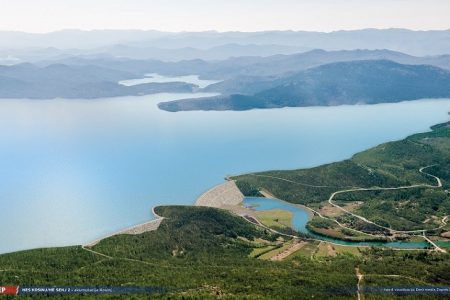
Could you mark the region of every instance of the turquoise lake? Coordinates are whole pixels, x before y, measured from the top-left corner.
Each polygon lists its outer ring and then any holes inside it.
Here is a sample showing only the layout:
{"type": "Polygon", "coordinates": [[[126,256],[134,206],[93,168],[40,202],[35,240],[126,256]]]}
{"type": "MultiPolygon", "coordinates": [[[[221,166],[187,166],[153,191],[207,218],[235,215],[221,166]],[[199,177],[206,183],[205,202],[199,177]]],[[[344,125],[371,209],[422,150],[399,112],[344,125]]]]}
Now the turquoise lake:
{"type": "Polygon", "coordinates": [[[157,109],[158,102],[192,97],[192,94],[158,94],[145,96],[89,100],[7,100],[0,100],[0,253],[37,247],[79,244],[151,218],[151,207],[160,204],[193,204],[196,198],[206,190],[222,182],[225,175],[273,169],[288,169],[313,166],[347,158],[357,152],[386,141],[400,139],[410,134],[427,130],[430,125],[449,120],[450,100],[423,100],[393,104],[253,110],[242,112],[190,112],[170,113],[157,109]]]}
{"type": "Polygon", "coordinates": [[[397,248],[405,248],[418,249],[426,247],[430,245],[426,241],[420,242],[389,242],[385,243],[375,242],[352,242],[335,239],[315,234],[307,229],[306,225],[309,219],[309,215],[306,209],[277,199],[264,198],[252,197],[244,198],[243,205],[259,211],[264,211],[276,209],[280,209],[289,211],[293,213],[292,222],[292,227],[297,231],[308,234],[314,238],[335,243],[342,245],[365,246],[381,246],[397,248]]]}

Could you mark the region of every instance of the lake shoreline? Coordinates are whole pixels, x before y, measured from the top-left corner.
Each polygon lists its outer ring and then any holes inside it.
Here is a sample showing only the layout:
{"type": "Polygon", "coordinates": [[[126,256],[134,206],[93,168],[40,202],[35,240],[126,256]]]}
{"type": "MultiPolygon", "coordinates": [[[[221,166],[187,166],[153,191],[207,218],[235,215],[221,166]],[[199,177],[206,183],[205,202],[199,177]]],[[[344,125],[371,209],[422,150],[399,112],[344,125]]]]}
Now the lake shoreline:
{"type": "Polygon", "coordinates": [[[101,100],[0,100],[0,138],[7,142],[0,149],[0,158],[4,163],[0,178],[0,197],[5,205],[11,206],[11,211],[0,218],[3,242],[0,246],[1,253],[39,247],[81,244],[134,225],[146,222],[150,219],[149,208],[163,204],[193,205],[200,194],[210,187],[222,182],[224,174],[242,174],[267,170],[308,168],[349,158],[355,153],[387,141],[400,139],[408,135],[426,130],[431,126],[448,118],[450,100],[426,100],[395,104],[260,110],[244,112],[194,112],[171,114],[157,109],[157,103],[190,96],[185,94],[160,94],[148,96],[111,98],[101,100]],[[409,116],[419,112],[422,117],[417,120],[410,120],[409,116]]]}
{"type": "Polygon", "coordinates": [[[117,235],[123,234],[136,235],[151,231],[154,231],[158,229],[160,225],[164,218],[158,215],[155,211],[155,207],[152,207],[152,213],[156,218],[145,222],[140,224],[134,225],[120,230],[103,237],[94,240],[87,243],[82,246],[85,247],[92,247],[96,245],[103,240],[117,235]]]}

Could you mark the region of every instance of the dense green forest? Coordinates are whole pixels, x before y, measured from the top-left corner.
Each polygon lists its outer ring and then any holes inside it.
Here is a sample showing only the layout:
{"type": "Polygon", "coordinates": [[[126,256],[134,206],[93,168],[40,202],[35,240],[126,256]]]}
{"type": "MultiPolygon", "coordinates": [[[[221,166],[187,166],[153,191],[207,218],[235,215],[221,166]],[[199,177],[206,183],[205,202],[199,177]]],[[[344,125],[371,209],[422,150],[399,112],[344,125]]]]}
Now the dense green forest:
{"type": "Polygon", "coordinates": [[[432,229],[440,226],[442,218],[450,213],[450,195],[441,189],[428,189],[418,188],[414,189],[391,191],[364,191],[340,194],[335,199],[344,205],[352,201],[363,201],[363,205],[354,211],[357,213],[384,226],[398,230],[432,229]]]}
{"type": "MultiPolygon", "coordinates": [[[[310,298],[355,299],[357,279],[355,275],[355,267],[368,276],[364,287],[405,285],[450,285],[450,255],[415,251],[394,251],[368,248],[359,256],[345,254],[332,257],[320,257],[299,253],[284,261],[272,262],[250,257],[257,240],[274,241],[280,238],[226,211],[210,208],[177,206],[171,207],[157,207],[156,212],[165,217],[158,230],[138,235],[119,235],[104,240],[92,248],[93,253],[79,246],[24,251],[0,256],[0,283],[17,285],[55,285],[150,286],[162,288],[159,292],[151,295],[72,296],[72,298],[95,299],[115,299],[119,298],[142,299],[188,299],[192,298],[251,299],[303,299],[310,298]]],[[[391,295],[384,293],[366,294],[366,299],[390,299],[391,295]]],[[[410,295],[401,299],[423,299],[424,296],[410,295]]],[[[440,297],[426,296],[431,299],[440,297]]],[[[44,295],[36,298],[48,298],[44,295]]]]}

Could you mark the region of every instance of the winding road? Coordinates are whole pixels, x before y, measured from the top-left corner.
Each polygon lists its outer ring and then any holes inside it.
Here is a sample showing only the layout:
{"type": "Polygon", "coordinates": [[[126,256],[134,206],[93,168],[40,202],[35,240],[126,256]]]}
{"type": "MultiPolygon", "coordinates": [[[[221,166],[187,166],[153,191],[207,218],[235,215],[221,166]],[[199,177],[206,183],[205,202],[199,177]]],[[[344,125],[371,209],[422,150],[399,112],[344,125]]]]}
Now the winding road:
{"type": "MultiPolygon", "coordinates": [[[[374,223],[376,222],[371,221],[364,217],[349,211],[346,209],[332,202],[332,201],[336,195],[350,192],[361,191],[369,191],[392,190],[397,190],[417,188],[442,188],[442,183],[441,179],[433,175],[423,172],[424,169],[431,167],[436,165],[431,165],[429,166],[423,167],[419,169],[419,172],[431,177],[435,178],[437,182],[437,185],[419,184],[409,186],[393,187],[381,188],[383,187],[361,188],[356,188],[337,191],[331,194],[328,200],[329,204],[341,210],[346,213],[351,215],[365,222],[390,231],[398,233],[421,233],[425,231],[430,231],[440,229],[446,225],[445,223],[439,227],[434,229],[425,229],[406,231],[397,230],[374,223]]],[[[443,222],[446,218],[444,216],[443,222]]]]}
{"type": "Polygon", "coordinates": [[[445,250],[439,247],[433,242],[428,238],[426,237],[425,232],[430,231],[434,231],[442,228],[447,225],[448,216],[444,216],[442,220],[442,225],[436,228],[430,229],[411,230],[409,231],[396,230],[388,227],[383,226],[371,221],[364,217],[354,213],[332,202],[335,196],[339,194],[358,191],[368,191],[391,190],[397,190],[417,188],[442,188],[442,182],[440,178],[431,174],[424,172],[425,169],[432,167],[437,165],[430,165],[419,169],[419,172],[425,175],[433,178],[437,181],[437,185],[422,184],[418,184],[409,186],[391,187],[385,188],[380,187],[364,188],[356,188],[337,191],[331,194],[328,200],[329,204],[341,210],[346,213],[351,215],[365,222],[394,233],[422,233],[425,240],[427,240],[430,244],[434,246],[437,251],[442,252],[446,252],[445,250]]]}
{"type": "Polygon", "coordinates": [[[253,174],[248,174],[250,175],[258,177],[263,177],[268,178],[275,179],[291,183],[308,187],[321,188],[332,188],[332,186],[319,185],[315,185],[298,182],[274,176],[267,175],[253,174]]]}
{"type": "MultiPolygon", "coordinates": [[[[369,191],[392,190],[397,190],[417,188],[439,188],[443,187],[441,178],[423,171],[426,169],[437,165],[430,165],[419,168],[419,172],[436,180],[437,185],[425,184],[417,184],[408,186],[392,187],[387,187],[355,188],[340,190],[331,194],[328,200],[329,204],[341,210],[345,213],[349,214],[365,222],[386,230],[393,233],[410,234],[416,234],[422,237],[434,247],[436,251],[443,252],[447,252],[429,239],[425,234],[428,231],[435,231],[447,226],[448,216],[444,216],[441,221],[442,225],[436,228],[430,229],[408,230],[410,231],[397,230],[380,225],[364,217],[354,213],[334,203],[333,200],[336,195],[346,193],[360,191],[369,191]]],[[[328,188],[331,186],[319,185],[314,185],[297,182],[283,178],[266,175],[250,174],[254,176],[265,177],[284,181],[304,186],[320,188],[328,188]]],[[[315,210],[308,207],[306,207],[322,218],[331,220],[338,224],[341,227],[357,232],[369,235],[373,235],[348,227],[336,220],[322,215],[322,214],[315,210]]],[[[263,225],[257,220],[259,224],[257,224],[273,232],[280,233],[263,225]]],[[[295,236],[283,234],[294,238],[295,236]]]]}

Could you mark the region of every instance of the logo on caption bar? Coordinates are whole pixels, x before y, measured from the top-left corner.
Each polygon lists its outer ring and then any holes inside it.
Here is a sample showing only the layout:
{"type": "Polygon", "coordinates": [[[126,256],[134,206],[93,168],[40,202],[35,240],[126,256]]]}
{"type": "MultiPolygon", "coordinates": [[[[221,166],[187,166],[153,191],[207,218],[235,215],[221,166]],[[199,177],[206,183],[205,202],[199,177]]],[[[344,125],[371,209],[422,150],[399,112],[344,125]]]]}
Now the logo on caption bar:
{"type": "Polygon", "coordinates": [[[16,286],[0,286],[0,295],[16,295],[18,291],[18,287],[16,286]]]}

